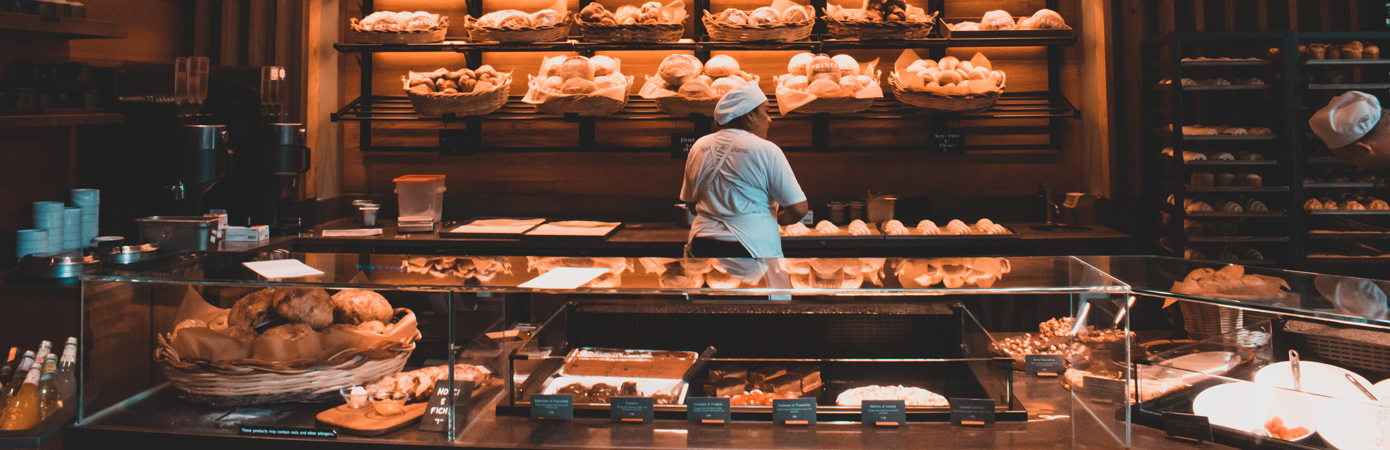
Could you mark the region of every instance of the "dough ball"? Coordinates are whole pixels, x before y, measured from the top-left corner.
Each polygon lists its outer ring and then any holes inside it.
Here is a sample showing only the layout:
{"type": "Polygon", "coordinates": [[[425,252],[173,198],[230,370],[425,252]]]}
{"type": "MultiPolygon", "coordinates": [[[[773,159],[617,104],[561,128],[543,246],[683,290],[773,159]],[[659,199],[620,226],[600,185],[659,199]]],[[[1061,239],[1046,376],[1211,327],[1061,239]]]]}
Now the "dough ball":
{"type": "Polygon", "coordinates": [[[829,98],[836,98],[845,96],[843,89],[839,83],[831,80],[822,79],[811,82],[808,86],[806,92],[820,97],[829,98]]]}
{"type": "Polygon", "coordinates": [[[561,93],[571,95],[581,95],[593,93],[598,90],[597,84],[593,81],[580,78],[571,78],[564,82],[560,90],[561,93]]]}
{"type": "Polygon", "coordinates": [[[789,23],[799,23],[810,19],[804,7],[794,5],[789,7],[782,13],[781,18],[782,22],[789,23]]]}
{"type": "Polygon", "coordinates": [[[608,56],[600,55],[589,58],[589,62],[594,66],[594,77],[614,74],[619,71],[619,64],[617,60],[608,56]]]}
{"type": "Polygon", "coordinates": [[[235,339],[242,340],[255,340],[259,335],[253,328],[247,327],[229,327],[221,331],[221,332],[235,339]]]}
{"type": "Polygon", "coordinates": [[[292,323],[274,327],[267,330],[259,336],[262,339],[290,339],[292,340],[299,339],[315,331],[309,325],[300,323],[292,323]]]}
{"type": "Polygon", "coordinates": [[[357,330],[379,334],[385,334],[386,328],[385,324],[383,322],[374,320],[361,323],[361,324],[356,327],[357,330]]]}
{"type": "Polygon", "coordinates": [[[592,81],[595,75],[595,69],[593,64],[586,58],[579,56],[573,56],[566,59],[561,65],[559,72],[559,76],[566,80],[576,79],[580,79],[592,81]]]}
{"type": "Polygon", "coordinates": [[[773,25],[781,23],[781,13],[770,7],[760,7],[749,14],[749,23],[753,25],[773,25]]]}
{"type": "Polygon", "coordinates": [[[276,299],[274,307],[276,313],[293,323],[305,324],[315,330],[321,329],[333,324],[333,304],[329,296],[323,289],[313,288],[288,288],[280,290],[284,293],[276,299]]]}
{"type": "Polygon", "coordinates": [[[706,62],[704,66],[704,73],[709,76],[716,78],[729,76],[741,71],[738,62],[728,55],[715,55],[706,62]]]}
{"type": "Polygon", "coordinates": [[[841,54],[833,57],[832,60],[837,63],[840,69],[840,76],[846,76],[853,75],[855,76],[860,75],[861,70],[857,61],[852,56],[841,54]]]}
{"type": "Polygon", "coordinates": [[[333,322],[355,325],[371,321],[390,322],[393,314],[392,306],[383,296],[371,290],[350,289],[339,292],[331,297],[333,309],[333,322]]]}
{"type": "Polygon", "coordinates": [[[692,55],[675,54],[667,57],[663,60],[658,69],[658,73],[668,85],[681,86],[688,80],[699,76],[703,69],[702,63],[692,55]]]}
{"type": "Polygon", "coordinates": [[[721,23],[736,25],[747,25],[749,22],[749,17],[744,11],[732,8],[728,8],[717,16],[717,21],[721,23]]]}
{"type": "Polygon", "coordinates": [[[250,294],[237,301],[229,313],[227,321],[229,328],[254,328],[277,317],[274,308],[275,299],[280,295],[279,289],[265,289],[250,294]]]}

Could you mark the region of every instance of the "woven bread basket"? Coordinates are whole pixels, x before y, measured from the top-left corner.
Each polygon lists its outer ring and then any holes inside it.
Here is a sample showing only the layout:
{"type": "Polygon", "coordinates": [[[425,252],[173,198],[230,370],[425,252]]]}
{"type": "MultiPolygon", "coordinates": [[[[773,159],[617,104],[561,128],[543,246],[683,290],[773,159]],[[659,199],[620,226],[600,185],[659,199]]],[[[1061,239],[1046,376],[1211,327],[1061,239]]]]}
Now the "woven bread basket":
{"type": "Polygon", "coordinates": [[[842,20],[827,15],[824,20],[829,34],[837,39],[881,40],[886,39],[925,39],[931,34],[935,20],[936,13],[932,13],[930,20],[925,22],[891,21],[842,20]]]}
{"type": "Polygon", "coordinates": [[[439,23],[433,27],[425,30],[403,31],[388,31],[364,30],[358,18],[351,18],[349,27],[346,33],[346,41],[352,44],[415,44],[436,43],[444,41],[447,34],[448,24],[448,16],[440,18],[439,23]]]}
{"type": "Polygon", "coordinates": [[[542,103],[534,103],[535,108],[543,114],[558,115],[573,113],[583,116],[592,116],[611,115],[623,109],[627,104],[630,95],[629,91],[633,82],[631,76],[625,79],[627,84],[624,88],[623,100],[619,101],[602,95],[576,95],[553,97],[548,99],[542,103]]]}
{"type": "Polygon", "coordinates": [[[552,26],[541,27],[504,28],[479,26],[476,19],[470,16],[465,17],[464,27],[468,31],[471,41],[479,42],[521,43],[544,42],[557,42],[566,40],[569,36],[572,20],[572,14],[566,14],[561,21],[552,26]]]}
{"type": "Polygon", "coordinates": [[[715,15],[706,10],[702,19],[708,34],[713,41],[749,42],[766,41],[788,42],[795,41],[803,41],[808,39],[814,26],[816,14],[814,8],[806,5],[808,19],[800,22],[783,23],[764,25],[733,24],[720,22],[714,19],[715,15]]]}
{"type": "MultiPolygon", "coordinates": [[[[224,407],[291,402],[320,402],[340,397],[339,389],[356,385],[366,385],[398,372],[402,369],[421,335],[417,332],[411,342],[385,342],[371,348],[346,349],[323,360],[268,361],[250,360],[213,361],[199,358],[182,358],[174,349],[168,336],[161,335],[153,358],[163,366],[163,372],[173,386],[182,391],[181,397],[195,403],[224,407]]],[[[407,309],[398,308],[396,314],[414,314],[407,309]]]]}
{"type": "Polygon", "coordinates": [[[790,112],[795,113],[814,114],[818,113],[841,114],[848,114],[861,112],[870,108],[873,104],[874,98],[840,97],[842,98],[818,98],[797,108],[790,112]]]}
{"type": "MultiPolygon", "coordinates": [[[[680,117],[684,117],[694,114],[698,114],[713,117],[716,106],[723,97],[716,97],[705,99],[692,99],[682,96],[671,96],[665,97],[655,98],[654,101],[659,110],[671,115],[680,117]]],[[[753,80],[747,82],[756,84],[760,82],[760,78],[754,74],[753,80]]]]}
{"type": "Polygon", "coordinates": [[[666,24],[640,24],[618,25],[605,25],[577,20],[584,42],[672,42],[680,40],[684,33],[684,27],[682,23],[666,24]]]}
{"type": "Polygon", "coordinates": [[[897,101],[923,113],[952,113],[966,115],[983,113],[994,106],[1002,93],[1002,89],[982,94],[952,95],[947,95],[930,92],[908,90],[903,88],[896,76],[890,74],[889,79],[890,89],[897,101]]]}
{"type": "Polygon", "coordinates": [[[487,115],[499,109],[506,104],[510,92],[511,80],[508,76],[503,82],[492,89],[484,92],[477,92],[446,94],[437,92],[424,94],[405,88],[405,93],[416,112],[423,117],[439,117],[446,113],[452,113],[459,117],[487,115]]]}

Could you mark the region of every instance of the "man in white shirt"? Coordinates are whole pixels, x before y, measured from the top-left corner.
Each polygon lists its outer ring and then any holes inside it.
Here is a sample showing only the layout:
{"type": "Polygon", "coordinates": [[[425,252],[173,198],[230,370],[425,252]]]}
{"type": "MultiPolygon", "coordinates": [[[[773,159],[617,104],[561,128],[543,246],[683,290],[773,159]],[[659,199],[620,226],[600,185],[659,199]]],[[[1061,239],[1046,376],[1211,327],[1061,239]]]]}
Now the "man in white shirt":
{"type": "Polygon", "coordinates": [[[698,214],[692,225],[686,250],[686,257],[746,257],[769,258],[782,257],[779,226],[798,222],[808,211],[807,201],[781,149],[766,139],[769,122],[766,97],[756,83],[746,83],[726,94],[716,107],[715,120],[723,129],[698,140],[692,147],[687,161],[680,198],[698,214]],[[773,215],[773,205],[784,205],[773,215]]]}

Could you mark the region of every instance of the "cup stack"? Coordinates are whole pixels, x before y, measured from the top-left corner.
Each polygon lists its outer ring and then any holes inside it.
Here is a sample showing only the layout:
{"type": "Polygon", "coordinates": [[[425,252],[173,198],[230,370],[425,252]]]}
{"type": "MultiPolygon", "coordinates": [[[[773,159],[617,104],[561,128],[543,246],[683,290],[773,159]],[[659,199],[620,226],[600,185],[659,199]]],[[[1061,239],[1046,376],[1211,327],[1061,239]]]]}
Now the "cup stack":
{"type": "Polygon", "coordinates": [[[63,248],[63,233],[65,204],[61,202],[34,202],[33,225],[35,229],[47,230],[47,236],[48,240],[47,249],[52,252],[57,252],[63,248]]]}
{"type": "Polygon", "coordinates": [[[47,230],[41,229],[26,229],[24,230],[18,230],[16,236],[16,258],[21,259],[28,255],[44,255],[48,254],[48,234],[47,230]]]}
{"type": "Polygon", "coordinates": [[[66,251],[83,248],[81,237],[82,228],[82,220],[81,208],[75,207],[66,207],[64,211],[63,238],[63,250],[66,251]]]}
{"type": "Polygon", "coordinates": [[[81,223],[80,242],[89,242],[94,238],[98,237],[99,233],[98,225],[99,213],[99,190],[95,189],[75,189],[71,191],[70,205],[81,208],[81,223]]]}

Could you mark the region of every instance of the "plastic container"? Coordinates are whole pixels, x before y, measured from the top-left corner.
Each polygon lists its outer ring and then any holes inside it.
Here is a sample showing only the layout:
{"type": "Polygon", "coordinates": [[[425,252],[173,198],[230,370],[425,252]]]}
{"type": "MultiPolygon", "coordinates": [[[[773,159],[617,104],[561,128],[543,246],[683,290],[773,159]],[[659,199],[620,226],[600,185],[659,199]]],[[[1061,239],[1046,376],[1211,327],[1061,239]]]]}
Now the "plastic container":
{"type": "Polygon", "coordinates": [[[864,209],[865,205],[864,202],[858,201],[849,203],[850,212],[849,213],[849,221],[858,220],[864,220],[864,209]]]}
{"type": "Polygon", "coordinates": [[[828,203],[830,222],[837,225],[841,225],[847,223],[846,216],[846,210],[847,204],[842,202],[831,202],[828,203]]]}
{"type": "Polygon", "coordinates": [[[866,222],[875,223],[884,223],[888,221],[894,220],[894,210],[896,198],[892,196],[880,196],[867,199],[867,215],[866,222]]]}
{"type": "Polygon", "coordinates": [[[399,215],[398,220],[409,220],[413,219],[422,221],[427,218],[435,222],[440,222],[442,215],[442,202],[445,189],[445,175],[406,175],[394,179],[396,186],[395,191],[398,195],[399,215]]]}

